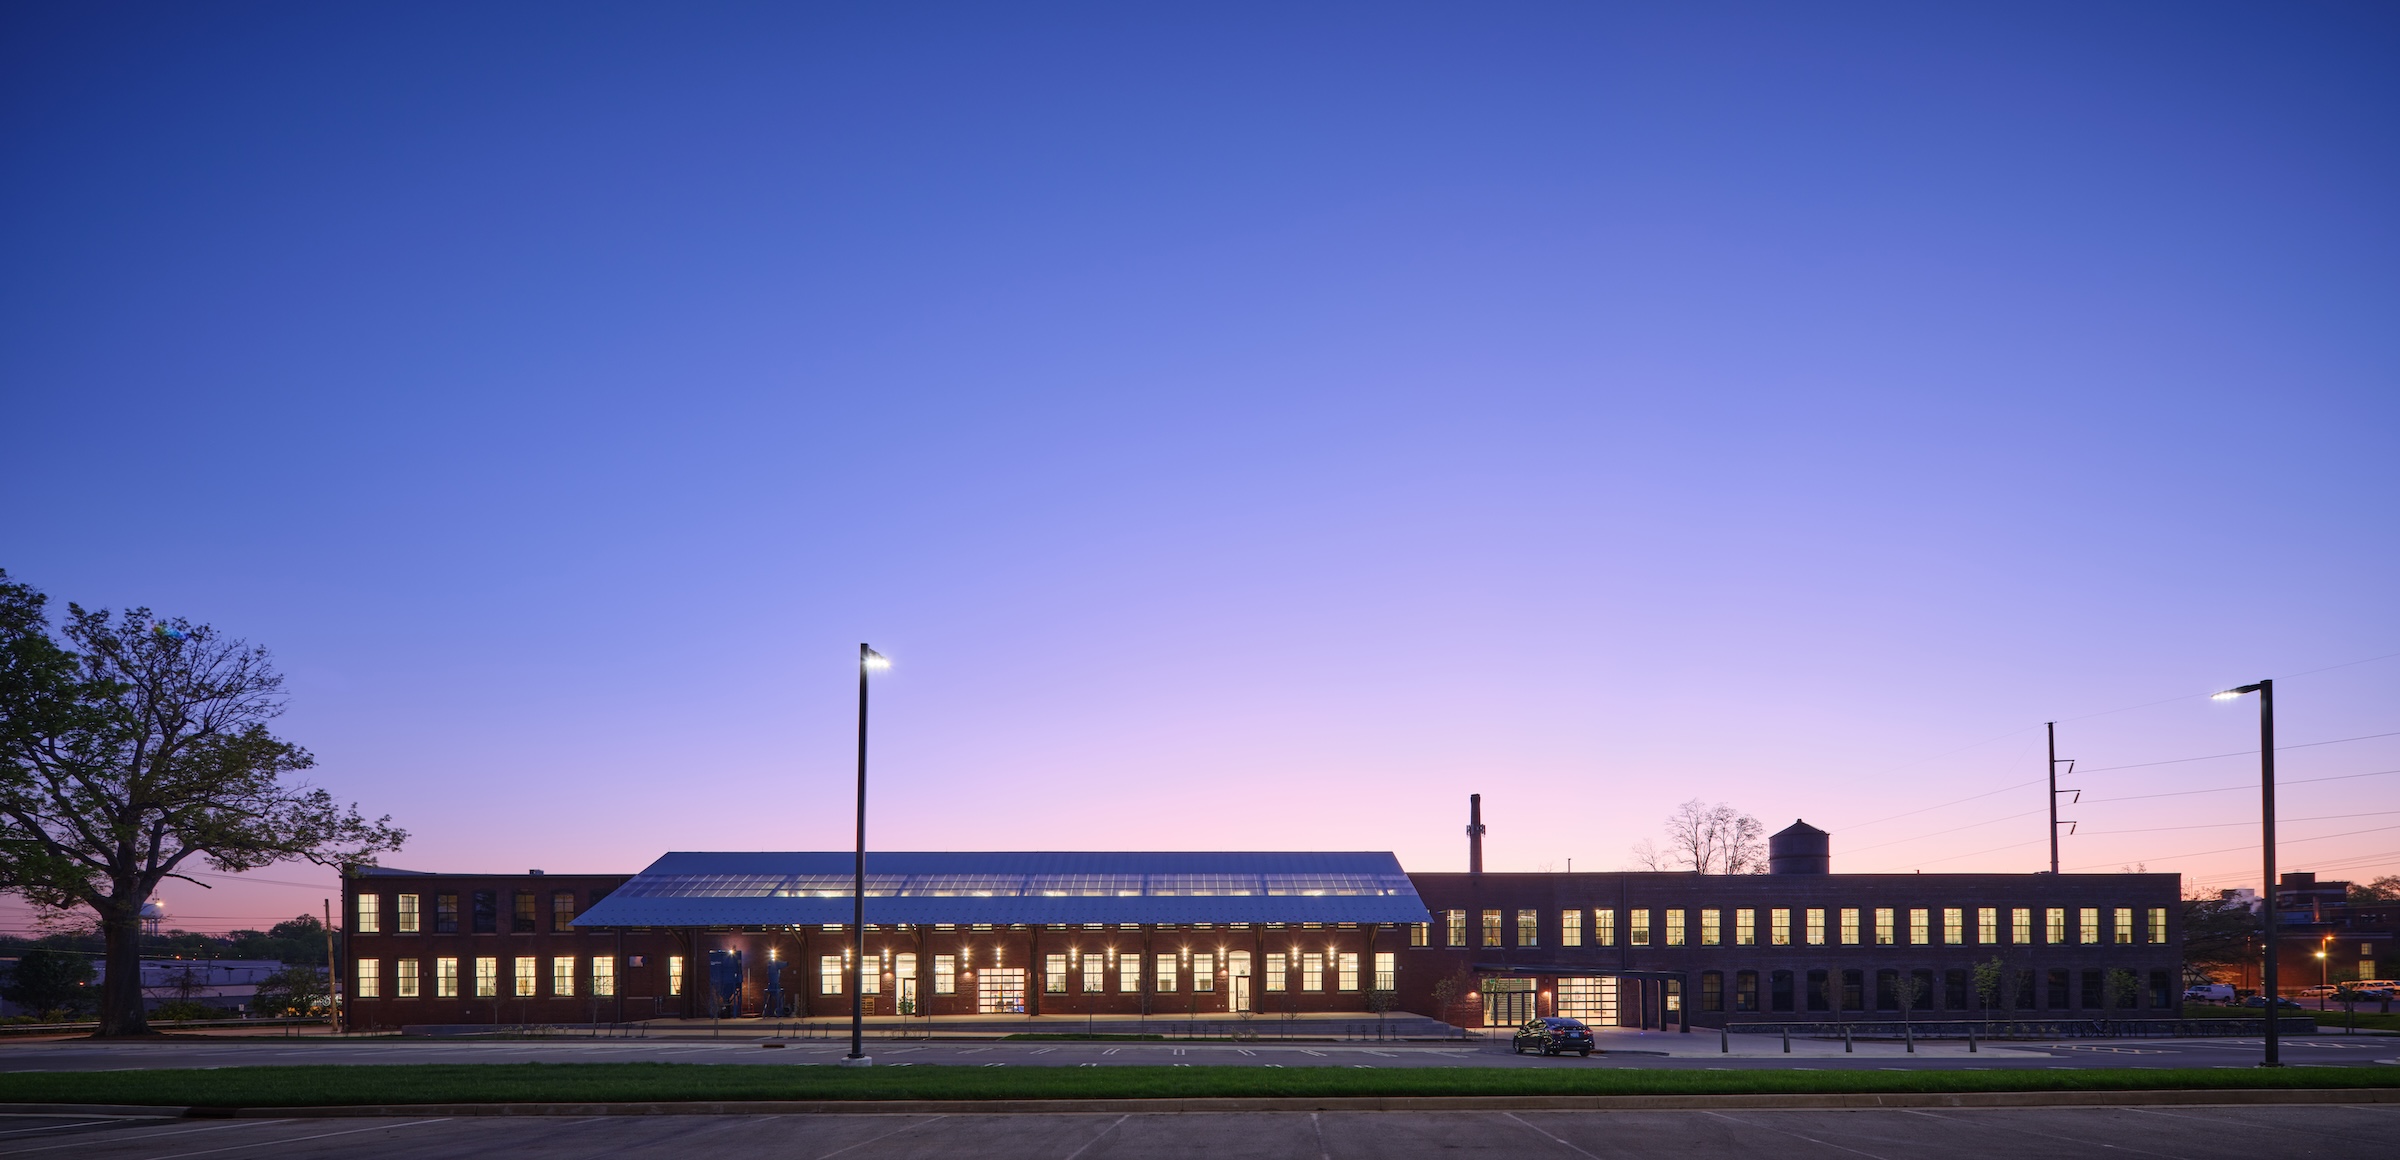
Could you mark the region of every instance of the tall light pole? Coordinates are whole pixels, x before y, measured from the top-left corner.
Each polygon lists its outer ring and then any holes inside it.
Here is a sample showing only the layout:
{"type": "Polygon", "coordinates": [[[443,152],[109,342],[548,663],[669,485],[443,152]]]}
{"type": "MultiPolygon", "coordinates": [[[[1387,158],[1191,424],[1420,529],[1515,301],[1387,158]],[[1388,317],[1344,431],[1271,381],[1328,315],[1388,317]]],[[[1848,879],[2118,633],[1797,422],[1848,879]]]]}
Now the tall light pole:
{"type": "Polygon", "coordinates": [[[2260,699],[2262,816],[2264,953],[2262,977],[2265,1022],[2263,1066],[2280,1067],[2279,1040],[2280,998],[2279,992],[2276,843],[2274,793],[2274,741],[2271,679],[2215,693],[2213,698],[2224,701],[2256,692],[2260,699]]]}
{"type": "Polygon", "coordinates": [[[866,833],[866,806],[869,673],[889,667],[889,661],[863,642],[860,646],[857,753],[856,824],[852,937],[852,951],[848,973],[852,1011],[851,1050],[841,1063],[846,1066],[870,1066],[872,1060],[863,1052],[863,995],[860,983],[866,960],[864,942],[864,849],[866,833]]]}

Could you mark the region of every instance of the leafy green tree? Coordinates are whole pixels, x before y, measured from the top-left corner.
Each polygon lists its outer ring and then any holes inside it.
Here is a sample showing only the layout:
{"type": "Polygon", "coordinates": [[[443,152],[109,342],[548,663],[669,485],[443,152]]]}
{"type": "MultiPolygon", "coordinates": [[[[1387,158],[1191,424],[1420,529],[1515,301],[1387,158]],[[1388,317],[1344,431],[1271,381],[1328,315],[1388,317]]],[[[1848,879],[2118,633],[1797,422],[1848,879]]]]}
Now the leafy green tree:
{"type": "Polygon", "coordinates": [[[313,966],[292,966],[269,975],[258,983],[251,1006],[254,1013],[265,1017],[318,1015],[327,1011],[330,999],[330,990],[324,971],[313,966]]]}
{"type": "Polygon", "coordinates": [[[2006,977],[2005,963],[1996,955],[1993,959],[1974,965],[1972,982],[1976,996],[1984,1009],[1986,1020],[1990,1018],[1990,1009],[2001,1004],[2006,977]]]}
{"type": "Polygon", "coordinates": [[[62,642],[50,634],[43,594],[0,573],[0,888],[46,910],[89,909],[97,918],[108,964],[99,1005],[100,1035],[140,1034],[148,1029],[140,983],[141,905],[166,878],[186,879],[194,862],[225,872],[246,871],[297,858],[328,865],[371,861],[374,854],[396,848],[407,836],[383,819],[371,822],[320,790],[287,779],[314,764],[311,755],[266,729],[283,708],[282,682],[264,652],[182,619],[156,619],[144,608],[118,615],[69,605],[62,642]]]}
{"type": "Polygon", "coordinates": [[[25,952],[0,988],[0,997],[29,1011],[41,1014],[60,1013],[71,1015],[82,1013],[92,1005],[90,982],[95,974],[88,956],[57,950],[37,949],[25,952]]]}
{"type": "Polygon", "coordinates": [[[2184,901],[2183,975],[2187,985],[2215,982],[2219,974],[2257,960],[2259,953],[2259,917],[2243,903],[2222,899],[2194,899],[2184,901]]]}

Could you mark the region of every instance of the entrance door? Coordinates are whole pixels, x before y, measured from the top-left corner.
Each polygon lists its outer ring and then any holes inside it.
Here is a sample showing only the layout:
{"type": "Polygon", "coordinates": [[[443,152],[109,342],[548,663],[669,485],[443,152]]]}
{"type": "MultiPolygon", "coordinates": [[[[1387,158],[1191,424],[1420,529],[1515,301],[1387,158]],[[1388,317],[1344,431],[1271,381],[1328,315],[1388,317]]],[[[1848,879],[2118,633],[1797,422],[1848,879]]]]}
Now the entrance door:
{"type": "Polygon", "coordinates": [[[1025,1010],[1025,987],[1026,973],[1023,968],[994,968],[980,970],[977,980],[977,1011],[982,1014],[1023,1014],[1025,1010]]]}
{"type": "Polygon", "coordinates": [[[903,977],[898,980],[899,986],[899,1009],[902,1014],[914,1015],[923,1013],[917,1004],[918,980],[913,977],[903,977]]]}
{"type": "Polygon", "coordinates": [[[1234,951],[1228,955],[1231,999],[1229,1010],[1235,1013],[1247,1013],[1253,1011],[1251,993],[1251,954],[1247,951],[1234,951]]]}
{"type": "Polygon", "coordinates": [[[1484,979],[1482,991],[1485,1027],[1512,1027],[1520,1025],[1534,1017],[1535,1007],[1534,981],[1530,979],[1484,979]]]}

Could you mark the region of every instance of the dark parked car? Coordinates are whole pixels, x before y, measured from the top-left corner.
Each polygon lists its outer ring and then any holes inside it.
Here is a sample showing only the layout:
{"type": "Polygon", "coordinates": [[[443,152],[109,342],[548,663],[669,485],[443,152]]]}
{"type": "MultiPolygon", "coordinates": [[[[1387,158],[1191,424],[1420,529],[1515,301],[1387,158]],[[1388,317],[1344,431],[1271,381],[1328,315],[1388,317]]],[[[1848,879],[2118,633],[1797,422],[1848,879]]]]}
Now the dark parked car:
{"type": "MultiPolygon", "coordinates": [[[[2263,996],[2253,995],[2243,1000],[2239,1006],[2254,1008],[2263,1008],[2267,1006],[2267,1002],[2263,996]]],[[[2301,1008],[2301,1004],[2293,1000],[2280,998],[2276,1000],[2276,1006],[2283,1008],[2301,1008]]]]}
{"type": "Polygon", "coordinates": [[[1568,1018],[1546,1017],[1530,1020],[1518,1028],[1512,1041],[1512,1051],[1521,1054],[1530,1049],[1549,1056],[1570,1051],[1588,1057],[1597,1047],[1590,1029],[1578,1020],[1568,1018]]]}

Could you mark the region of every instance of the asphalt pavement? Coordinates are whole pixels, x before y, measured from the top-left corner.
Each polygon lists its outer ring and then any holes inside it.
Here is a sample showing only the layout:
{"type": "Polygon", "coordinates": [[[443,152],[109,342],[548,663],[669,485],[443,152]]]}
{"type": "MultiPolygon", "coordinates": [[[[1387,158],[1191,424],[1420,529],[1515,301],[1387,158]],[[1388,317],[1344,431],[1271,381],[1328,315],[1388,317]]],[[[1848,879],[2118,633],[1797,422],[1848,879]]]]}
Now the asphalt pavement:
{"type": "Polygon", "coordinates": [[[76,1160],[180,1160],[197,1157],[271,1156],[279,1160],[432,1160],[500,1155],[535,1160],[706,1154],[803,1160],[918,1158],[925,1160],[1109,1160],[1116,1157],[1192,1157],[1213,1160],[1413,1160],[1420,1157],[1585,1160],[1669,1156],[1682,1160],[1746,1160],[1766,1154],[1785,1160],[2055,1160],[2062,1155],[2177,1160],[2389,1160],[2400,1157],[2400,1105],[2320,1105],[2296,1107],[2057,1108],[1758,1111],[1240,1113],[542,1117],[417,1117],[214,1121],[0,1116],[0,1157],[72,1157],[76,1160]]]}

